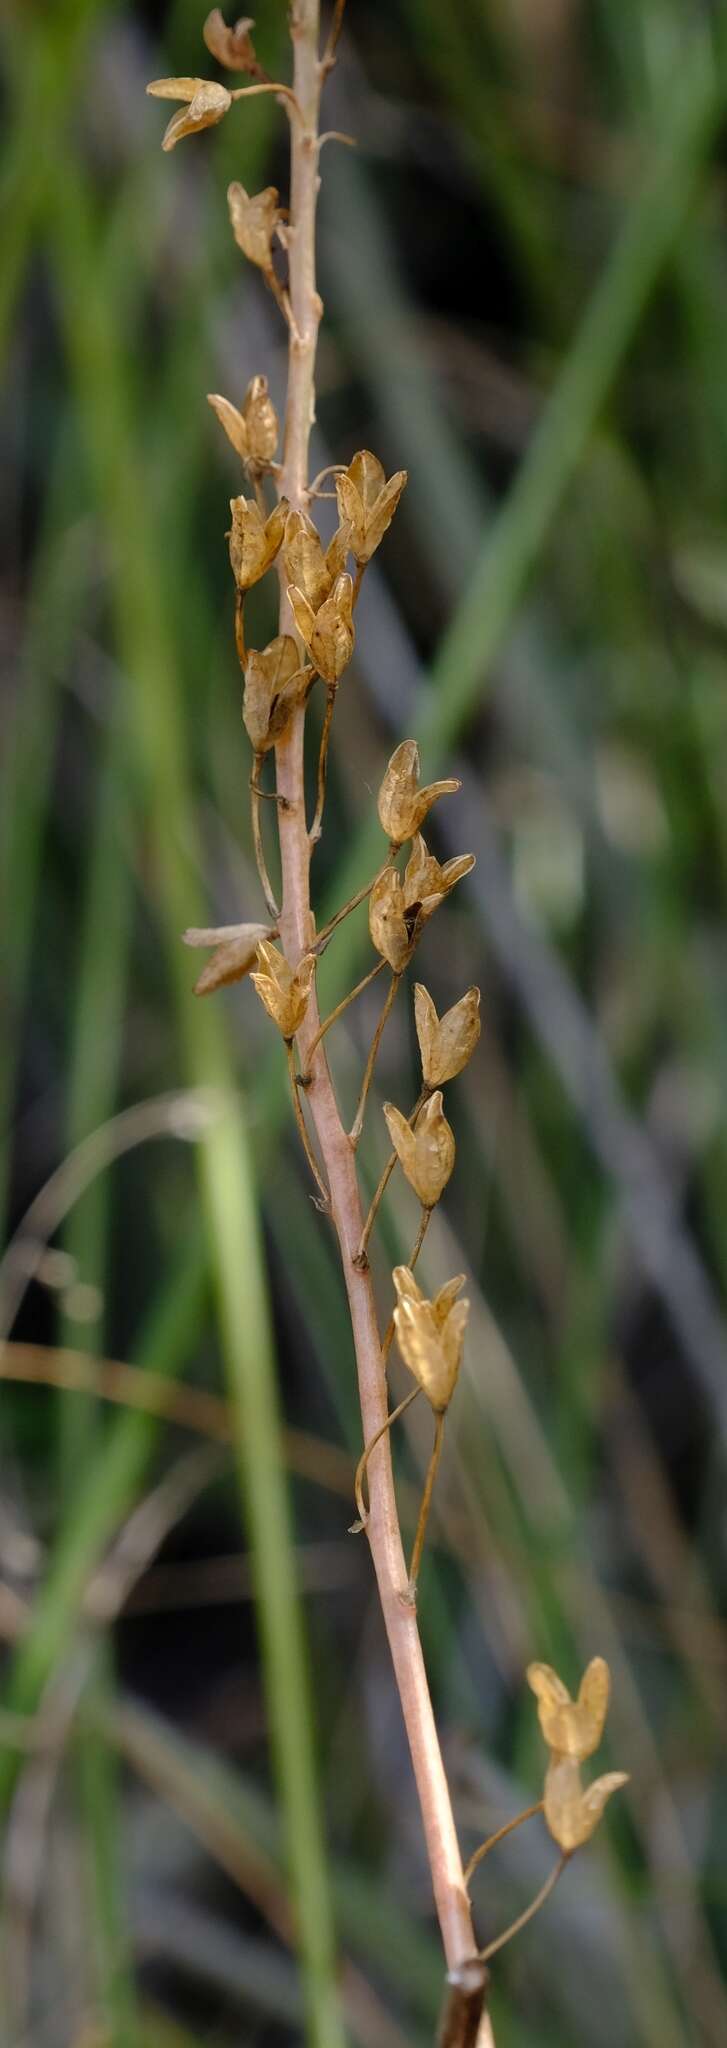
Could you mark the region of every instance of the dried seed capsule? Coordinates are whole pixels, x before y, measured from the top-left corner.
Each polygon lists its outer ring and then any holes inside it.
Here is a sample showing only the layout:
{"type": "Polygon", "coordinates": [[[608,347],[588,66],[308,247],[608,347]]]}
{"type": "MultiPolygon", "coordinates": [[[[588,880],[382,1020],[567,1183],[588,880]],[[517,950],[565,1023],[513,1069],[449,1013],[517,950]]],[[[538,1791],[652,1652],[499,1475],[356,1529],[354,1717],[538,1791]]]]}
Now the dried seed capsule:
{"type": "Polygon", "coordinates": [[[169,152],[181,139],[218,123],[232,106],[230,91],[220,84],[193,77],[178,77],[152,81],[146,88],[148,94],[155,97],[177,100],[188,103],[170,120],[162,140],[162,149],[169,152]]]}
{"type": "Polygon", "coordinates": [[[369,929],[372,942],[376,950],[398,974],[405,965],[410,951],[410,936],[406,921],[404,895],[399,875],[394,867],[387,867],[375,882],[369,896],[369,929]]]}
{"type": "Polygon", "coordinates": [[[436,1205],[452,1173],[455,1157],[455,1142],[452,1130],[443,1112],[442,1090],[437,1090],[423,1109],[413,1130],[398,1108],[391,1104],[384,1104],[384,1111],[391,1140],[405,1174],[424,1207],[431,1208],[436,1205]]]}
{"type": "Polygon", "coordinates": [[[272,936],[275,928],[257,923],[245,923],[215,928],[189,928],[183,935],[184,943],[193,947],[214,947],[213,956],[203,970],[194,986],[194,993],[201,996],[211,993],[216,989],[242,980],[255,964],[258,944],[272,936]]]}
{"type": "Polygon", "coordinates": [[[573,1701],[566,1687],[552,1667],[543,1663],[531,1663],[526,1674],[528,1683],[538,1699],[538,1717],[545,1740],[552,1751],[561,1753],[580,1762],[593,1753],[600,1743],[607,1713],[610,1690],[610,1669],[602,1657],[595,1657],[589,1664],[581,1680],[577,1700],[573,1701]]]}
{"type": "Polygon", "coordinates": [[[238,590],[244,592],[261,579],[274,560],[280,546],[284,530],[287,510],[286,501],[281,501],[264,521],[255,501],[241,495],[230,501],[232,525],[229,537],[230,560],[238,590]]]}
{"type": "Polygon", "coordinates": [[[443,1413],[451,1399],[460,1369],[469,1304],[466,1300],[457,1302],[454,1297],[463,1284],[461,1275],[440,1292],[434,1302],[427,1301],[421,1294],[408,1268],[397,1268],[393,1274],[398,1296],[394,1317],[397,1339],[403,1360],[424,1391],[435,1413],[443,1413]]]}
{"type": "Polygon", "coordinates": [[[480,991],[473,987],[439,1020],[433,1000],[423,985],[416,983],[414,992],[416,1029],[420,1048],[423,1078],[427,1087],[436,1087],[457,1076],[469,1061],[480,1037],[480,991]]]}
{"type": "Polygon", "coordinates": [[[259,971],[251,975],[251,979],[262,1002],[287,1042],[292,1040],[302,1023],[309,1001],[316,964],[315,956],[311,954],[304,955],[294,971],[283,954],[270,942],[261,940],[257,952],[259,971]]]}
{"type": "Polygon", "coordinates": [[[412,740],[404,740],[396,749],[390,760],[380,788],[378,800],[378,813],[382,828],[391,842],[397,846],[414,837],[419,830],[430,808],[440,795],[456,792],[462,786],[457,779],[442,780],[419,790],[420,759],[417,744],[412,740]]]}
{"type": "Polygon", "coordinates": [[[287,593],[297,628],[315,668],[325,681],[332,685],[338,682],[352,656],[355,637],[352,613],[352,578],[344,574],[338,577],[330,595],[316,613],[301,591],[290,585],[287,593]]]}
{"type": "Polygon", "coordinates": [[[610,1796],[628,1781],[628,1774],[621,1772],[609,1772],[592,1782],[585,1792],[582,1788],[578,1763],[574,1758],[553,1753],[546,1774],[544,1792],[544,1816],[551,1835],[565,1855],[570,1855],[592,1836],[610,1796]]]}
{"type": "MultiPolygon", "coordinates": [[[[277,414],[269,395],[267,378],[261,374],[252,378],[248,387],[243,407],[243,413],[246,424],[250,462],[264,469],[273,462],[279,439],[279,426],[277,414]]],[[[287,520],[288,506],[286,500],[281,500],[287,520]]]]}
{"type": "Polygon", "coordinates": [[[441,865],[429,852],[420,833],[414,839],[411,854],[404,873],[404,891],[407,910],[419,904],[426,918],[451,891],[459,880],[469,873],[475,865],[475,857],[471,854],[453,858],[441,865]]]}
{"type": "Polygon", "coordinates": [[[334,577],[327,561],[317,529],[308,515],[298,511],[289,511],[284,538],[283,556],[287,581],[305,598],[313,612],[317,613],[324,601],[331,593],[334,577]]]}
{"type": "Polygon", "coordinates": [[[227,194],[229,216],[236,243],[248,260],[267,275],[273,270],[272,246],[277,227],[283,216],[278,204],[279,194],[277,189],[271,186],[254,195],[250,195],[239,181],[232,181],[228,187],[227,194]]]}
{"type": "Polygon", "coordinates": [[[305,672],[301,669],[297,646],[291,635],[279,635],[262,650],[250,650],[246,661],[243,703],[243,719],[255,753],[266,752],[282,735],[306,688],[305,672]]]}
{"type": "Polygon", "coordinates": [[[387,483],[383,466],[371,451],[363,450],[356,455],[345,473],[336,477],[336,491],[341,524],[349,528],[349,547],[358,564],[367,563],[378,546],[393,517],[407,480],[406,471],[397,472],[387,483]]]}
{"type": "Polygon", "coordinates": [[[203,26],[203,36],[206,47],[219,63],[229,69],[261,77],[261,68],[257,60],[250,32],[254,26],[254,18],[240,17],[233,27],[227,26],[220,8],[216,7],[210,12],[203,26]]]}

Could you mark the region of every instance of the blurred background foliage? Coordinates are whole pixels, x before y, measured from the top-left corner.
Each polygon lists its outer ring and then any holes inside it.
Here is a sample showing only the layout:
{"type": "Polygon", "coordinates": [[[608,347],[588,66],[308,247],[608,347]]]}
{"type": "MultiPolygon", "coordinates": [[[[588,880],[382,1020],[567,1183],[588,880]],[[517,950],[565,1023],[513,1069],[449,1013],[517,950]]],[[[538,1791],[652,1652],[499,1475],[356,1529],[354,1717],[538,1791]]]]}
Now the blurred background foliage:
{"type": "MultiPolygon", "coordinates": [[[[538,1794],[543,1755],[523,1666],[546,1656],[572,1684],[594,1651],[610,1659],[615,1692],[604,1758],[632,1782],[541,1918],[496,1963],[492,2000],[498,2048],[723,2047],[727,1647],[725,1629],[727,895],[726,202],[720,135],[727,74],[723,12],[667,0],[351,0],[324,121],[359,142],[324,150],[320,217],[321,349],[314,468],[369,446],[411,478],[395,524],[364,583],[356,659],[341,695],[316,899],[325,916],[378,861],[371,800],[394,740],[415,730],[431,767],[461,772],[464,792],[432,821],[436,852],[475,851],[475,873],[429,930],[418,965],[441,1009],[474,980],[483,986],[483,1040],[473,1065],[448,1093],[460,1164],[421,1261],[429,1283],[464,1268],[473,1305],[466,1371],[450,1420],[419,1607],[464,1850],[538,1794]]],[[[239,400],[261,368],[282,405],[285,367],[280,320],[228,234],[226,181],[286,186],[286,127],[276,103],[260,98],[166,159],[148,77],[212,71],[201,44],[202,0],[5,0],[0,334],[5,380],[2,517],[4,1009],[1,1178],[10,1249],[4,1264],[0,1626],[7,1656],[0,1747],[4,2033],[8,2048],[191,2048],[192,2042],[289,2044],[339,2041],[331,1968],[330,1895],[346,2038],[384,2048],[432,2041],[442,1979],[420,1828],[366,1548],[346,1535],[360,1433],[342,1281],[289,1126],[280,1053],[245,987],[196,1004],[183,926],[258,916],[224,531],[236,463],[204,401],[208,388],[239,400]]],[[[536,1821],[477,1875],[476,1925],[490,1939],[543,1881],[550,1853],[536,1821]]],[[[388,1026],[361,1158],[372,1188],[387,1148],[380,1099],[409,1103],[419,1089],[409,1004],[388,1026]]],[[[332,1058],[351,1104],[379,1003],[375,989],[338,1026],[332,1058]]],[[[398,1435],[401,1518],[411,1528],[430,1433],[416,1406],[398,1435]]],[[[381,1302],[417,1219],[394,1182],[375,1251],[381,1302]]],[[[325,954],[324,1000],[342,993],[369,961],[364,912],[325,954]]],[[[288,63],[284,7],[270,0],[258,20],[258,53],[273,74],[288,63]]],[[[256,633],[272,629],[268,589],[252,605],[256,633]]]]}

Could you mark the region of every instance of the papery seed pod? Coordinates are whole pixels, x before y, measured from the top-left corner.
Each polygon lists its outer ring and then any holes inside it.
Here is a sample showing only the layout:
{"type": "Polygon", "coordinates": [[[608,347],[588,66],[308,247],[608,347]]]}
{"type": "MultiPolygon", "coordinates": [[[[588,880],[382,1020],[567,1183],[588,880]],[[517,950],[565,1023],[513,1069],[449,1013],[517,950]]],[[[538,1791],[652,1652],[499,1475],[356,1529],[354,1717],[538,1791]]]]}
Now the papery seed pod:
{"type": "Polygon", "coordinates": [[[396,1106],[388,1103],[383,1106],[391,1141],[405,1174],[425,1209],[436,1205],[452,1173],[455,1157],[455,1142],[453,1133],[443,1111],[442,1091],[437,1089],[421,1112],[413,1129],[396,1106]]]}
{"type": "MultiPolygon", "coordinates": [[[[279,424],[277,414],[269,395],[267,378],[260,374],[252,378],[248,387],[243,408],[247,432],[250,462],[261,468],[266,468],[273,462],[279,439],[279,424]]],[[[288,508],[287,500],[281,500],[287,520],[288,508]]]]}
{"type": "Polygon", "coordinates": [[[294,971],[284,956],[271,942],[262,941],[258,947],[259,972],[251,974],[251,979],[262,1002],[286,1041],[292,1040],[303,1021],[310,997],[316,965],[315,955],[304,955],[294,971]]]}
{"type": "Polygon", "coordinates": [[[355,637],[352,612],[353,587],[351,576],[344,574],[338,577],[330,595],[315,613],[299,589],[289,585],[287,594],[298,630],[314,666],[323,679],[330,684],[337,683],[351,659],[355,637]]]}
{"type": "Polygon", "coordinates": [[[334,578],[326,559],[317,529],[309,516],[299,511],[289,511],[284,537],[283,556],[287,580],[304,598],[314,613],[318,612],[325,599],[331,594],[334,578]]]}
{"type": "Polygon", "coordinates": [[[480,1034],[480,991],[474,986],[439,1019],[432,997],[423,985],[416,983],[414,993],[416,1027],[421,1056],[423,1080],[428,1088],[439,1086],[457,1076],[467,1064],[477,1044],[480,1034]]]}
{"type": "Polygon", "coordinates": [[[281,543],[287,512],[286,501],[281,501],[264,521],[255,501],[241,495],[229,501],[232,523],[229,539],[230,562],[238,589],[243,592],[253,586],[266,572],[274,560],[281,543]]]}
{"type": "Polygon", "coordinates": [[[183,942],[192,947],[214,947],[212,956],[194,985],[194,993],[200,996],[212,993],[216,989],[242,980],[255,964],[258,944],[274,935],[275,928],[257,923],[245,923],[215,928],[189,928],[183,935],[183,942]]]}
{"type": "Polygon", "coordinates": [[[222,84],[197,78],[179,77],[151,81],[146,88],[147,94],[156,97],[181,101],[188,103],[170,120],[162,140],[162,149],[169,152],[181,139],[218,123],[228,111],[232,104],[231,94],[222,84]]]}
{"type": "Polygon", "coordinates": [[[259,77],[263,75],[256,56],[250,32],[255,27],[254,18],[240,17],[232,28],[226,25],[221,8],[217,7],[210,12],[203,26],[203,36],[206,47],[220,64],[231,70],[259,77]]]}
{"type": "Polygon", "coordinates": [[[417,744],[412,740],[404,740],[396,749],[390,760],[381,785],[378,798],[378,814],[382,828],[393,845],[402,845],[417,834],[429,810],[440,795],[457,792],[462,785],[455,779],[444,780],[419,789],[420,759],[417,744]]]}
{"type": "Polygon", "coordinates": [[[400,878],[395,868],[387,866],[375,882],[369,896],[369,929],[372,942],[376,950],[388,963],[395,973],[399,973],[407,963],[410,947],[410,936],[406,921],[404,896],[400,878]]]}
{"type": "Polygon", "coordinates": [[[393,517],[407,480],[406,471],[397,472],[387,483],[383,466],[371,451],[363,450],[355,456],[347,471],[336,478],[336,492],[341,523],[348,526],[350,548],[358,564],[367,563],[378,546],[393,517]]]}
{"type": "MultiPolygon", "coordinates": [[[[469,1306],[466,1300],[456,1302],[450,1297],[446,1313],[437,1312],[437,1304],[422,1298],[417,1288],[418,1299],[408,1290],[399,1290],[399,1299],[394,1311],[394,1321],[398,1344],[403,1360],[424,1391],[435,1413],[443,1413],[449,1404],[459,1373],[469,1306]]],[[[463,1284],[460,1277],[454,1285],[458,1289],[463,1284]]]]}
{"type": "Polygon", "coordinates": [[[582,1762],[600,1745],[607,1712],[610,1692],[610,1674],[608,1665],[602,1657],[595,1657],[589,1664],[581,1680],[577,1700],[573,1701],[567,1689],[555,1671],[548,1664],[533,1662],[527,1669],[527,1681],[538,1699],[538,1717],[545,1740],[551,1750],[582,1762]]]}
{"type": "Polygon", "coordinates": [[[243,415],[234,405],[220,394],[207,394],[207,401],[213,409],[231,444],[244,463],[248,461],[249,450],[247,425],[243,415]]]}
{"type": "Polygon", "coordinates": [[[553,1754],[546,1773],[544,1792],[544,1816],[551,1835],[566,1856],[590,1839],[612,1794],[628,1782],[628,1774],[616,1771],[601,1775],[583,1792],[578,1763],[574,1758],[553,1754]]]}
{"type": "Polygon", "coordinates": [[[229,214],[235,241],[248,260],[267,275],[273,270],[272,251],[273,239],[282,214],[278,204],[278,190],[271,186],[255,195],[249,195],[240,181],[232,181],[228,187],[227,196],[229,214]]]}
{"type": "Polygon", "coordinates": [[[279,635],[262,650],[249,650],[246,663],[243,702],[243,719],[255,753],[266,752],[282,735],[306,688],[305,675],[301,669],[297,646],[291,635],[279,635]]]}
{"type": "MultiPolygon", "coordinates": [[[[449,1315],[451,1309],[465,1282],[465,1275],[458,1275],[442,1286],[429,1304],[437,1329],[441,1330],[449,1315]]],[[[393,1278],[398,1300],[402,1301],[408,1299],[415,1303],[423,1302],[425,1298],[410,1267],[398,1266],[393,1270],[393,1278]]]]}
{"type": "MultiPolygon", "coordinates": [[[[475,865],[475,857],[471,854],[452,858],[442,865],[429,852],[420,833],[414,839],[411,854],[404,873],[404,893],[407,910],[418,903],[436,906],[475,865]]],[[[431,916],[431,908],[425,913],[431,916]]]]}

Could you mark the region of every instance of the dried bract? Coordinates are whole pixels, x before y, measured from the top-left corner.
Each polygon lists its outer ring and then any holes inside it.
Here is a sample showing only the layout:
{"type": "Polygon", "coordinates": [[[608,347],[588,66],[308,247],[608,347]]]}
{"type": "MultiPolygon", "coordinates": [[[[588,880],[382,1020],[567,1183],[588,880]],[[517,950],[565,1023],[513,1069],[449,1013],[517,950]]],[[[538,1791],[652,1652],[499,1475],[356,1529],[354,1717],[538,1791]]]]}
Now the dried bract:
{"type": "Polygon", "coordinates": [[[527,1668],[527,1680],[538,1701],[538,1717],[543,1735],[551,1751],[581,1762],[592,1754],[600,1744],[607,1712],[610,1692],[610,1676],[608,1664],[602,1657],[595,1657],[589,1664],[581,1680],[577,1700],[573,1701],[567,1689],[555,1671],[547,1664],[534,1662],[527,1668]]]}
{"type": "Polygon", "coordinates": [[[281,501],[264,521],[255,501],[240,495],[230,501],[232,525],[229,537],[230,562],[238,589],[243,592],[259,581],[271,565],[281,544],[287,512],[286,501],[281,501]]]}
{"type": "Polygon", "coordinates": [[[368,450],[358,452],[346,472],[336,478],[336,492],[341,523],[348,528],[350,549],[359,565],[367,563],[378,546],[393,517],[407,481],[407,472],[399,471],[387,482],[381,461],[368,450]]]}
{"type": "Polygon", "coordinates": [[[395,1268],[393,1277],[399,1299],[393,1313],[399,1347],[403,1360],[418,1382],[436,1413],[443,1413],[451,1399],[460,1369],[465,1329],[469,1311],[469,1301],[454,1299],[463,1284],[462,1275],[443,1288],[432,1303],[422,1296],[409,1268],[395,1268]]]}
{"type": "Polygon", "coordinates": [[[220,8],[216,7],[210,12],[203,26],[203,36],[206,47],[219,63],[229,69],[259,77],[263,75],[256,56],[250,32],[255,27],[254,18],[245,17],[239,18],[233,27],[227,26],[220,8]]]}
{"type": "Polygon", "coordinates": [[[243,414],[229,401],[220,394],[207,394],[208,402],[214,411],[229,441],[243,462],[247,462],[249,451],[247,425],[243,414]]]}
{"type": "Polygon", "coordinates": [[[433,1208],[439,1200],[452,1172],[455,1158],[455,1142],[452,1130],[443,1112],[442,1090],[437,1090],[423,1109],[413,1129],[398,1108],[388,1103],[383,1106],[391,1140],[405,1175],[425,1208],[433,1208]]]}
{"type": "Polygon", "coordinates": [[[213,954],[194,985],[194,993],[201,996],[209,994],[219,987],[229,985],[242,980],[254,965],[260,941],[270,939],[275,928],[257,923],[244,923],[216,928],[189,928],[183,935],[184,943],[192,947],[214,947],[213,954]]]}
{"type": "Polygon", "coordinates": [[[279,635],[261,651],[250,650],[246,661],[243,703],[243,720],[254,750],[258,753],[266,752],[283,734],[306,689],[306,676],[300,665],[298,649],[291,635],[279,635]]]}
{"type": "Polygon", "coordinates": [[[440,795],[457,792],[461,785],[457,779],[443,780],[419,789],[420,762],[419,751],[415,740],[404,740],[396,749],[390,760],[381,785],[378,798],[378,814],[382,828],[394,846],[402,845],[420,831],[421,826],[431,807],[440,795]]]}
{"type": "Polygon", "coordinates": [[[338,682],[352,656],[355,637],[353,622],[353,588],[351,576],[344,573],[337,578],[330,595],[316,612],[301,591],[290,585],[287,594],[298,630],[315,668],[325,681],[332,685],[338,682]]]}
{"type": "Polygon", "coordinates": [[[271,186],[255,195],[249,195],[240,181],[234,181],[228,186],[227,197],[229,214],[235,240],[247,259],[267,275],[272,271],[272,243],[278,224],[283,216],[278,204],[278,190],[271,186]]]}
{"type": "Polygon", "coordinates": [[[180,77],[151,81],[146,89],[151,96],[181,101],[187,103],[170,121],[162,140],[162,148],[169,152],[181,139],[218,123],[228,111],[232,104],[231,93],[221,84],[197,78],[180,77]]]}
{"type": "Polygon", "coordinates": [[[468,1063],[480,1037],[480,990],[472,986],[459,1001],[439,1019],[433,999],[423,985],[416,983],[414,992],[416,1029],[420,1048],[423,1078],[427,1087],[437,1087],[458,1075],[468,1063]]]}
{"type": "Polygon", "coordinates": [[[594,1781],[583,1792],[578,1764],[574,1757],[554,1755],[547,1770],[544,1791],[544,1816],[551,1835],[565,1855],[569,1855],[590,1839],[613,1792],[628,1782],[628,1774],[621,1772],[606,1773],[594,1781]]]}
{"type": "Polygon", "coordinates": [[[255,989],[269,1014],[286,1040],[291,1041],[302,1023],[309,1001],[316,963],[314,954],[305,954],[294,971],[281,952],[270,942],[262,940],[257,949],[259,971],[251,976],[255,989]]]}

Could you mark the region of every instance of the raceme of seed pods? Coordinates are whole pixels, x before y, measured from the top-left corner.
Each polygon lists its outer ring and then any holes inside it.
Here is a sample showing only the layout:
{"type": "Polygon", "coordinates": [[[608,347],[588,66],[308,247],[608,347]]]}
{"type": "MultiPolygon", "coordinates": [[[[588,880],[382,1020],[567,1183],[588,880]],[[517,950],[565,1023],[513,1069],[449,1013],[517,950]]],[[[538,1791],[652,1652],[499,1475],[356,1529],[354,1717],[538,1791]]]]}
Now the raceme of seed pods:
{"type": "MultiPolygon", "coordinates": [[[[367,449],[322,474],[306,491],[307,510],[292,509],[281,490],[278,420],[263,373],[252,376],[240,406],[216,393],[208,401],[241,464],[246,488],[230,500],[229,556],[234,588],[235,641],[243,678],[242,715],[252,751],[250,782],[252,837],[267,918],[218,928],[190,929],[184,940],[212,953],[195,986],[201,997],[250,975],[253,988],[285,1044],[295,1118],[323,1210],[330,1209],[329,1190],[315,1153],[300,1099],[312,1077],[311,1061],[323,1039],[363,988],[381,974],[388,974],[388,988],[364,1069],[349,1145],[358,1145],[384,1027],[424,929],[474,863],[471,853],[439,864],[421,834],[434,804],[460,787],[452,778],[421,786],[419,751],[413,738],[398,744],[383,775],[376,809],[387,849],[370,884],[340,908],[293,966],[279,945],[280,915],[264,856],[259,807],[264,795],[283,806],[287,799],[261,786],[266,763],[319,683],[325,698],[309,843],[312,849],[322,833],[328,750],[338,692],[354,654],[356,605],[366,567],[388,531],[408,479],[402,470],[388,478],[378,457],[367,449]],[[366,899],[374,965],[306,1040],[301,1072],[294,1047],[314,995],[318,957],[349,913],[366,899]],[[248,646],[245,628],[246,593],[272,571],[282,580],[292,626],[261,648],[248,646]],[[336,497],[337,529],[325,546],[310,509],[321,496],[336,497]],[[333,492],[319,488],[332,475],[333,492]]],[[[434,1440],[410,1563],[409,1598],[414,1599],[445,1420],[460,1372],[468,1310],[460,1274],[428,1300],[413,1273],[431,1216],[454,1170],[456,1141],[444,1110],[443,1089],[469,1062],[480,1036],[480,990],[471,986],[441,1018],[426,987],[414,984],[414,1010],[422,1073],[421,1093],[409,1114],[386,1102],[384,1113],[392,1148],[367,1216],[354,1261],[361,1270],[381,1200],[397,1163],[416,1194],[422,1213],[409,1263],[393,1270],[394,1307],[382,1346],[383,1373],[393,1335],[414,1385],[364,1448],[354,1483],[360,1530],[368,1519],[364,1482],[371,1451],[421,1392],[434,1417],[434,1440]]],[[[560,1850],[560,1863],[525,1914],[481,1954],[492,1955],[542,1903],[576,1848],[588,1840],[612,1791],[625,1782],[623,1773],[609,1773],[582,1790],[579,1766],[601,1740],[610,1680],[603,1659],[592,1660],[574,1703],[551,1667],[532,1663],[528,1671],[549,1753],[543,1798],[489,1838],[470,1860],[467,1879],[491,1848],[532,1813],[541,1812],[560,1850]]],[[[216,7],[203,27],[206,47],[225,70],[248,75],[254,82],[236,89],[197,76],[156,80],[147,89],[153,96],[181,102],[163,136],[165,150],[223,120],[237,99],[272,91],[293,121],[301,112],[291,88],[268,78],[258,63],[247,17],[230,29],[216,7]]],[[[227,189],[232,236],[246,260],[258,269],[288,325],[294,346],[299,339],[284,268],[289,216],[272,185],[252,196],[236,181],[227,189]]],[[[331,68],[335,40],[320,72],[331,68]]],[[[343,9],[335,9],[336,35],[343,9]]]]}

